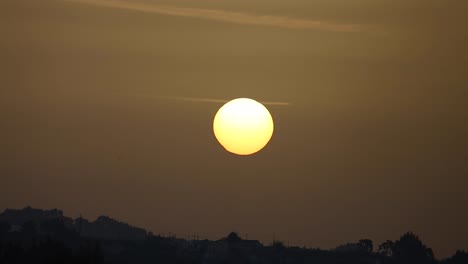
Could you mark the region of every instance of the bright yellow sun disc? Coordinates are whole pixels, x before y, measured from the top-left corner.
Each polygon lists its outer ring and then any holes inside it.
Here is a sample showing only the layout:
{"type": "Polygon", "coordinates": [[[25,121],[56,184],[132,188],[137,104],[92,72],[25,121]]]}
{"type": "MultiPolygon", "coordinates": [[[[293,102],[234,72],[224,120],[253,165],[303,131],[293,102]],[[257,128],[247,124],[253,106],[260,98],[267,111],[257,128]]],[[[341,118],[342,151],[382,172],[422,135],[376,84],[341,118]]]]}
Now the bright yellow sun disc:
{"type": "Polygon", "coordinates": [[[272,136],[274,128],[272,116],[264,105],[254,100],[246,98],[239,98],[230,101],[221,107],[216,114],[213,123],[213,128],[215,136],[219,142],[227,151],[240,155],[249,155],[257,152],[266,146],[272,136]]]}

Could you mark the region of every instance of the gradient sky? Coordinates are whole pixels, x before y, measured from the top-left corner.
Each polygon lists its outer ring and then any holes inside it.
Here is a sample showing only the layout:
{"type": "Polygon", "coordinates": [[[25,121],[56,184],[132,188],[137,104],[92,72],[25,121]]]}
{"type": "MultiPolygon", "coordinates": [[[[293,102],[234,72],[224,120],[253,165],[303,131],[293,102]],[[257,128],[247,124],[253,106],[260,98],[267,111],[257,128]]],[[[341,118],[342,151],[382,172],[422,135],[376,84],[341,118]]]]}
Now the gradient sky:
{"type": "Polygon", "coordinates": [[[223,0],[106,0],[1,0],[0,5],[0,209],[27,206],[63,209],[68,216],[92,218],[105,214],[158,233],[195,234],[215,240],[233,230],[265,242],[271,241],[272,235],[293,245],[328,248],[363,238],[372,238],[376,244],[388,239],[397,239],[403,232],[414,231],[441,257],[451,255],[459,248],[468,249],[468,92],[468,25],[466,1],[406,0],[223,0]],[[255,156],[240,157],[227,153],[217,142],[212,133],[212,119],[224,100],[247,96],[260,101],[286,102],[290,105],[268,105],[275,122],[275,133],[269,145],[255,156]],[[178,97],[215,100],[177,100],[178,97]]]}

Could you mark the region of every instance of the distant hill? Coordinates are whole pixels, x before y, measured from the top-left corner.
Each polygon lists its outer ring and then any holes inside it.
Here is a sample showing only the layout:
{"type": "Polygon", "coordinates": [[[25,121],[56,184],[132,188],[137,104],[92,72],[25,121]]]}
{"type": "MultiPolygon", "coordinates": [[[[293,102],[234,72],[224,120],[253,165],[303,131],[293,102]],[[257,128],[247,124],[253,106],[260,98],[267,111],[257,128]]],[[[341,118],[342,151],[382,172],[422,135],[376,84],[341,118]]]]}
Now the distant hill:
{"type": "Polygon", "coordinates": [[[28,206],[22,209],[5,209],[5,211],[0,214],[0,221],[8,222],[12,225],[17,226],[21,226],[28,222],[36,222],[38,223],[53,219],[60,219],[67,223],[71,226],[73,225],[73,219],[68,217],[64,216],[62,211],[57,209],[45,210],[38,209],[32,208],[28,206]]]}
{"type": "Polygon", "coordinates": [[[10,231],[20,231],[26,223],[33,223],[41,234],[49,232],[43,228],[43,223],[55,220],[57,220],[64,224],[66,227],[77,232],[81,236],[91,238],[117,240],[141,240],[145,238],[147,234],[146,229],[131,226],[126,223],[120,222],[107,216],[101,216],[92,222],[84,218],[80,217],[76,219],[64,216],[62,211],[57,209],[45,210],[28,207],[21,209],[7,209],[2,213],[0,215],[0,222],[7,222],[10,226],[10,231]]]}
{"type": "Polygon", "coordinates": [[[145,229],[131,226],[125,223],[120,222],[116,220],[106,216],[99,216],[94,222],[90,222],[83,218],[77,218],[74,223],[75,223],[75,228],[81,236],[86,237],[98,238],[102,239],[121,240],[138,240],[146,238],[147,233],[145,229]]]}
{"type": "Polygon", "coordinates": [[[412,232],[405,233],[397,240],[387,240],[375,248],[372,240],[366,238],[353,243],[346,243],[331,250],[315,249],[303,247],[287,246],[280,241],[274,241],[268,245],[263,245],[260,241],[243,239],[235,231],[220,240],[213,240],[193,238],[184,239],[173,236],[168,237],[147,233],[145,229],[134,227],[106,216],[100,216],[93,223],[81,217],[74,219],[67,217],[59,209],[44,210],[28,207],[21,209],[6,209],[0,216],[0,264],[36,263],[103,264],[148,264],[152,263],[181,264],[300,264],[311,263],[334,264],[468,264],[468,252],[459,249],[452,257],[441,260],[436,259],[431,248],[427,246],[412,232]]]}

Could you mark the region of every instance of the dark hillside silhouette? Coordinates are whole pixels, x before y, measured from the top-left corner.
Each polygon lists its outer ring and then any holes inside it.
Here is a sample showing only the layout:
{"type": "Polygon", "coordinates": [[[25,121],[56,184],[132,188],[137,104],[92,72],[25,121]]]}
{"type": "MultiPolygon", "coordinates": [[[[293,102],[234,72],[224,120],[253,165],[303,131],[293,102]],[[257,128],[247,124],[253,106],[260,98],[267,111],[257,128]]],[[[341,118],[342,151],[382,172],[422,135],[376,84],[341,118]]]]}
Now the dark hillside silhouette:
{"type": "Polygon", "coordinates": [[[108,217],[99,217],[94,223],[80,217],[74,220],[64,216],[60,210],[41,210],[28,207],[21,210],[6,209],[0,216],[0,264],[25,263],[94,263],[137,264],[162,263],[239,264],[243,263],[256,264],[300,264],[309,263],[332,264],[437,264],[467,264],[468,254],[464,251],[457,251],[452,257],[442,260],[435,259],[431,248],[427,246],[413,232],[404,233],[397,241],[388,240],[379,245],[375,252],[372,239],[362,239],[357,242],[344,244],[331,250],[313,249],[302,247],[289,247],[279,240],[265,246],[260,241],[243,239],[237,233],[232,232],[222,239],[216,240],[180,239],[173,236],[165,237],[148,233],[144,229],[136,228],[108,217]]]}
{"type": "Polygon", "coordinates": [[[8,229],[12,229],[18,231],[26,228],[25,232],[54,233],[58,222],[68,230],[73,230],[79,233],[80,236],[84,237],[97,239],[126,240],[140,240],[145,239],[147,233],[145,229],[131,226],[125,223],[118,221],[107,216],[99,216],[96,220],[91,222],[86,219],[81,217],[74,219],[64,216],[62,211],[57,209],[47,210],[36,209],[28,207],[19,210],[13,209],[6,209],[0,216],[0,231],[7,228],[1,225],[9,225],[8,229]]]}

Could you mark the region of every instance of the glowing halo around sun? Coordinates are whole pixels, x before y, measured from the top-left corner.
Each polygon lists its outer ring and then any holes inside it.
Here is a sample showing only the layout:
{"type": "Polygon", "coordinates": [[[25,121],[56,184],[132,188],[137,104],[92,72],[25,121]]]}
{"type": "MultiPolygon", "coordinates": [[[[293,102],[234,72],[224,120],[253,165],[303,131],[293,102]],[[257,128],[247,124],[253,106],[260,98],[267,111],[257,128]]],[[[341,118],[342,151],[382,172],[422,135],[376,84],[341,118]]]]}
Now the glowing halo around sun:
{"type": "Polygon", "coordinates": [[[265,147],[270,140],[273,134],[274,126],[272,117],[267,108],[260,103],[252,99],[246,98],[238,98],[228,102],[221,107],[216,114],[213,123],[213,128],[214,134],[219,143],[229,152],[239,155],[250,155],[259,151],[265,147]]]}

